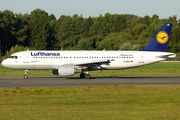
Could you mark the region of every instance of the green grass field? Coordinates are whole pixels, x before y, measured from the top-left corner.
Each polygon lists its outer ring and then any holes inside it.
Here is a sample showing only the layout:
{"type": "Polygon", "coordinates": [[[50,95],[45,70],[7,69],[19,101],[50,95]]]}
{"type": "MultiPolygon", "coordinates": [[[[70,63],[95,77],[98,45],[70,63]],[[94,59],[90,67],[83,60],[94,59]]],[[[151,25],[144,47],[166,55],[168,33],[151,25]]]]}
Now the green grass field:
{"type": "Polygon", "coordinates": [[[10,88],[0,88],[0,120],[6,120],[10,119],[17,120],[31,119],[32,120],[36,119],[41,120],[176,120],[180,119],[180,85],[169,85],[147,86],[132,86],[130,85],[126,86],[97,86],[75,87],[61,87],[39,88],[29,88],[31,87],[21,88],[16,87],[10,88]]]}
{"type": "MultiPolygon", "coordinates": [[[[42,87],[44,88],[30,87],[20,88],[18,87],[0,88],[0,120],[7,120],[11,119],[16,120],[25,120],[23,119],[32,120],[36,119],[41,120],[176,120],[180,119],[180,85],[152,85],[138,86],[134,85],[120,86],[115,85],[113,86],[96,86],[74,87],[67,86],[65,87],[42,87]]],[[[180,76],[180,63],[158,63],[136,68],[121,70],[94,71],[90,72],[91,76],[180,76]]],[[[23,70],[14,70],[5,68],[0,65],[0,77],[7,77],[12,76],[17,77],[25,75],[23,70]]],[[[30,77],[41,76],[55,76],[48,70],[44,71],[30,70],[29,75],[30,77]]],[[[80,76],[78,74],[74,76],[80,76]]]]}
{"type": "MultiPolygon", "coordinates": [[[[102,71],[91,71],[89,72],[92,77],[98,77],[115,76],[180,76],[180,62],[172,62],[168,63],[160,62],[162,63],[157,63],[145,66],[135,68],[120,70],[105,70],[101,72],[102,71]]],[[[0,77],[22,77],[24,74],[24,70],[16,70],[5,68],[1,65],[0,66],[0,77]]],[[[51,74],[53,73],[49,70],[29,70],[28,75],[30,77],[58,77],[58,76],[51,74]]],[[[79,74],[75,74],[74,76],[79,76],[79,74]]]]}

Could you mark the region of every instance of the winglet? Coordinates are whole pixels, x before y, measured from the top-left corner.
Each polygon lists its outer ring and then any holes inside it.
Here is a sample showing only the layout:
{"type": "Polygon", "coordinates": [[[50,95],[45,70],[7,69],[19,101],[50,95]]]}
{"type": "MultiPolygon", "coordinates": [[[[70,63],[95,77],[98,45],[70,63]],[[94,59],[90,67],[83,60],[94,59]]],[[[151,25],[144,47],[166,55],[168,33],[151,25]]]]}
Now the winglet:
{"type": "Polygon", "coordinates": [[[166,52],[167,50],[168,45],[170,37],[173,24],[174,23],[165,23],[153,37],[145,47],[140,50],[141,51],[155,51],[166,52]]]}

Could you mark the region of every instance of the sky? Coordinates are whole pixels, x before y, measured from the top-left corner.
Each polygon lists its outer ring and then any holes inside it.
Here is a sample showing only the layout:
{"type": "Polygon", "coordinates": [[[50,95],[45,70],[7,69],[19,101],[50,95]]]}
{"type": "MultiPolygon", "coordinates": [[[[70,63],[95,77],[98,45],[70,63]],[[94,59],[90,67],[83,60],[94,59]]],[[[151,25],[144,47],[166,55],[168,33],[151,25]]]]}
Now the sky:
{"type": "Polygon", "coordinates": [[[24,14],[26,13],[30,14],[33,10],[38,9],[38,8],[45,11],[50,15],[50,14],[54,14],[57,20],[58,19],[59,19],[61,15],[68,15],[72,16],[75,14],[82,15],[84,18],[88,18],[89,16],[94,17],[98,17],[101,13],[104,17],[105,13],[116,14],[131,14],[136,15],[140,17],[143,17],[147,15],[151,17],[155,14],[157,14],[158,15],[160,19],[167,18],[169,18],[169,16],[177,15],[177,19],[180,19],[180,0],[0,0],[0,11],[9,10],[14,12],[12,13],[20,13],[24,14]]]}

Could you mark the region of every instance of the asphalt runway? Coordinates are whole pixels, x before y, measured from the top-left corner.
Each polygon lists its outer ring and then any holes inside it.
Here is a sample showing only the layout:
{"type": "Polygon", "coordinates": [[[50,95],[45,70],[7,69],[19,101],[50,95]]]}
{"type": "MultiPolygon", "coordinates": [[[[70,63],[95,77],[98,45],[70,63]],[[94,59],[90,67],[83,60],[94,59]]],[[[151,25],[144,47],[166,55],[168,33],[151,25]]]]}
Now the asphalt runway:
{"type": "Polygon", "coordinates": [[[91,85],[95,86],[110,85],[180,85],[180,77],[93,77],[90,79],[81,79],[78,77],[71,77],[67,78],[59,77],[30,77],[29,79],[25,79],[22,77],[0,77],[0,87],[13,87],[17,86],[20,87],[43,87],[62,86],[87,86],[91,85]]]}

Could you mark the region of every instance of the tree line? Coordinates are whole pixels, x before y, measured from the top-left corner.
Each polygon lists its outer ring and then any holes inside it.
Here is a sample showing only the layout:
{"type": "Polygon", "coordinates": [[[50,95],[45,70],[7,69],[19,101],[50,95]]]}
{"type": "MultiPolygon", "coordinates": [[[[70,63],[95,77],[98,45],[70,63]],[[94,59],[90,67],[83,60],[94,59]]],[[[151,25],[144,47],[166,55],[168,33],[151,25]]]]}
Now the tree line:
{"type": "Polygon", "coordinates": [[[13,12],[8,10],[0,11],[0,45],[1,55],[5,55],[7,51],[11,49],[11,47],[16,46],[21,46],[29,48],[31,50],[100,50],[104,49],[109,50],[136,50],[140,49],[146,45],[153,36],[159,29],[164,23],[173,23],[173,28],[168,49],[169,52],[180,52],[180,24],[175,15],[171,16],[166,19],[159,19],[159,16],[155,14],[151,17],[149,16],[139,17],[135,15],[125,14],[113,14],[107,13],[103,16],[104,15],[99,15],[99,17],[91,17],[85,18],[81,15],[74,14],[73,16],[62,15],[57,20],[53,14],[49,15],[48,13],[43,10],[39,9],[35,9],[30,14],[14,14],[13,12]]]}

